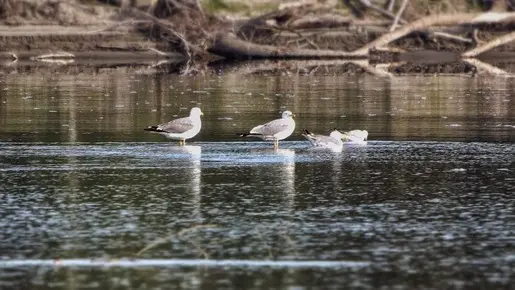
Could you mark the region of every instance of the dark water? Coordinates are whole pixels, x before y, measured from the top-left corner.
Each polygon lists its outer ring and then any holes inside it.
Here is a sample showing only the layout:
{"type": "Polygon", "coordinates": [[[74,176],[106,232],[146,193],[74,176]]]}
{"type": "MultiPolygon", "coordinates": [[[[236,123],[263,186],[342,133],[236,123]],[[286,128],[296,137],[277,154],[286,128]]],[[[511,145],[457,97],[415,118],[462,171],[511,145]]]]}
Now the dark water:
{"type": "Polygon", "coordinates": [[[248,77],[190,78],[102,73],[98,75],[14,75],[0,80],[0,289],[214,289],[268,289],[355,288],[512,289],[515,284],[515,102],[512,79],[484,79],[461,77],[405,77],[389,80],[367,77],[248,77]],[[199,105],[205,113],[202,133],[183,148],[141,129],[186,113],[192,105],[199,105]],[[278,116],[285,107],[297,114],[297,132],[275,151],[270,143],[239,139],[233,134],[278,116]],[[313,151],[298,133],[304,127],[323,134],[335,127],[343,129],[368,129],[370,141],[366,146],[346,146],[341,153],[313,151]]]}

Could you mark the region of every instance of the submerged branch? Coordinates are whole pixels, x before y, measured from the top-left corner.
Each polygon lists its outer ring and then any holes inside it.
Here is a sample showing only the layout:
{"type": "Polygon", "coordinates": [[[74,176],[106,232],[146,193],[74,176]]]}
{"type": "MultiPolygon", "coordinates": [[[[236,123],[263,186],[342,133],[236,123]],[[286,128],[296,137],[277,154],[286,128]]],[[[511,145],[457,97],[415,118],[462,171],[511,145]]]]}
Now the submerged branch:
{"type": "MultiPolygon", "coordinates": [[[[145,252],[157,246],[170,241],[171,240],[175,237],[180,237],[189,232],[201,229],[215,228],[217,226],[215,225],[207,224],[209,225],[198,225],[188,228],[183,229],[177,233],[175,234],[171,234],[166,237],[158,239],[148,245],[136,253],[136,256],[139,256],[145,252]]],[[[199,250],[200,248],[197,244],[190,242],[204,257],[208,256],[206,252],[202,250],[199,250]]]]}

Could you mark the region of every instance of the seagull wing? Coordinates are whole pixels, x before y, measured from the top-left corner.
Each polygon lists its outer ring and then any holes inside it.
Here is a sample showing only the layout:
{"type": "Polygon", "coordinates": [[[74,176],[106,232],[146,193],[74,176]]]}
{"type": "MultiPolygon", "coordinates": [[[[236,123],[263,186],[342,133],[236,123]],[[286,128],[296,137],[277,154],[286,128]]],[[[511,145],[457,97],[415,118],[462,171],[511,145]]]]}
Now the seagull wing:
{"type": "Polygon", "coordinates": [[[192,119],[188,117],[184,117],[184,118],[175,119],[169,122],[161,124],[157,126],[157,130],[162,132],[179,134],[190,130],[194,128],[194,124],[192,119]]]}
{"type": "Polygon", "coordinates": [[[280,118],[282,119],[277,119],[269,122],[265,124],[254,127],[250,132],[252,134],[260,134],[266,136],[272,136],[284,130],[288,129],[289,125],[288,119],[284,119],[280,118]]]}

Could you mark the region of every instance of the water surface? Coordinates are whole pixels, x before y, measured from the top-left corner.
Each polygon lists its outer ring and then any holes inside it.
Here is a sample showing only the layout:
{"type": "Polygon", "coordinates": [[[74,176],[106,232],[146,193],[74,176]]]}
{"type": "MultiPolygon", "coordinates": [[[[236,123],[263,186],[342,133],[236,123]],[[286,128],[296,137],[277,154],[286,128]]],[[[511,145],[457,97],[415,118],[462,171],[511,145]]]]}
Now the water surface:
{"type": "Polygon", "coordinates": [[[456,76],[426,77],[404,77],[388,80],[364,76],[331,76],[314,78],[293,76],[240,78],[228,76],[214,78],[128,75],[115,73],[94,75],[13,75],[0,82],[0,288],[74,289],[79,288],[203,288],[258,289],[307,287],[334,288],[508,288],[515,283],[515,246],[515,129],[513,81],[509,79],[485,79],[456,76]],[[141,129],[185,114],[196,104],[205,112],[202,132],[183,147],[141,129]],[[340,153],[311,150],[299,133],[303,127],[323,134],[335,127],[346,130],[359,128],[369,130],[371,139],[366,146],[348,145],[340,153]],[[297,132],[274,151],[271,143],[239,138],[234,134],[278,116],[286,108],[297,114],[297,132]]]}

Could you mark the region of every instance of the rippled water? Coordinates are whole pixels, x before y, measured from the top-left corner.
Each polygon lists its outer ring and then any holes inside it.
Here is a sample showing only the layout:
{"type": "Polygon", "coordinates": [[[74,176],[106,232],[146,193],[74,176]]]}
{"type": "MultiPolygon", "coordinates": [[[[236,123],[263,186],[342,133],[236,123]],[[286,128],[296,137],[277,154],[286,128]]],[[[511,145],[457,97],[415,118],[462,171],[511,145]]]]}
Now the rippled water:
{"type": "Polygon", "coordinates": [[[366,77],[329,77],[314,79],[256,77],[237,82],[229,78],[174,78],[167,76],[42,76],[20,75],[0,81],[0,289],[141,288],[145,289],[206,288],[256,289],[283,288],[510,288],[515,284],[515,121],[511,80],[488,80],[453,77],[405,78],[401,80],[385,80],[366,77]],[[275,117],[286,107],[297,113],[297,131],[304,127],[323,134],[334,127],[345,129],[369,129],[371,139],[366,146],[347,145],[341,153],[313,151],[297,132],[274,152],[271,143],[236,138],[235,133],[275,117]],[[183,147],[143,131],[144,126],[182,115],[195,103],[206,113],[202,133],[183,147]]]}

